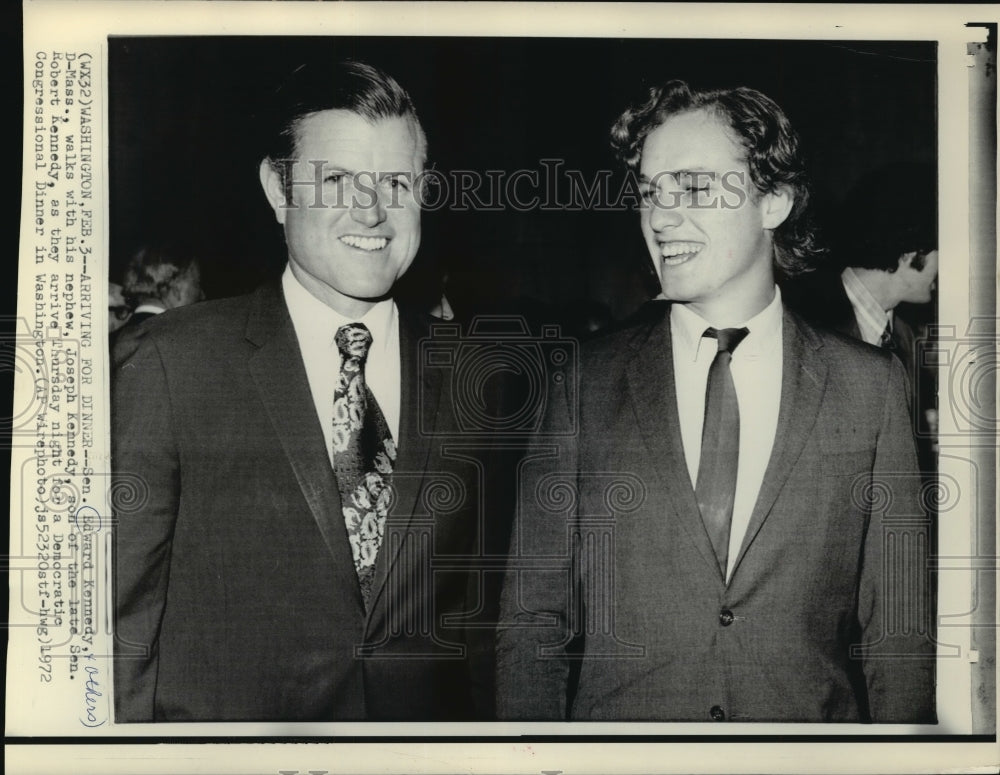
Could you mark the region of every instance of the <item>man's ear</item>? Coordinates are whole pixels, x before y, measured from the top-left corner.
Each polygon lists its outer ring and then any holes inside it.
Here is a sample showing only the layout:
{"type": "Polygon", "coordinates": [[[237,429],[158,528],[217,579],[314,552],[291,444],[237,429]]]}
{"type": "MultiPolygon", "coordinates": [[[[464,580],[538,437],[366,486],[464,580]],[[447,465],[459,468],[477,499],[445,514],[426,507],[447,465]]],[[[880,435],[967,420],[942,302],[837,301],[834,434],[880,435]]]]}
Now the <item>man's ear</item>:
{"type": "Polygon", "coordinates": [[[779,227],[787,218],[794,204],[794,196],[789,188],[783,186],[770,193],[764,194],[760,203],[764,228],[773,230],[779,227]]]}
{"type": "Polygon", "coordinates": [[[265,159],[260,162],[259,173],[261,185],[265,195],[274,212],[277,222],[283,225],[285,221],[285,214],[289,204],[286,200],[282,175],[272,164],[269,159],[265,159]]]}

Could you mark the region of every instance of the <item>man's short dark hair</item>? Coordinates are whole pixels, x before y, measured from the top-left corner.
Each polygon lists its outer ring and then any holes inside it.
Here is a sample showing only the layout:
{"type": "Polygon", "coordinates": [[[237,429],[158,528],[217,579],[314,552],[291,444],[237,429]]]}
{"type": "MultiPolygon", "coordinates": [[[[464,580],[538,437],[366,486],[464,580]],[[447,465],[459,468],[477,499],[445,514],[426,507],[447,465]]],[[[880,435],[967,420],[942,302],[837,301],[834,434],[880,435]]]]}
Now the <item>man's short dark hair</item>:
{"type": "Polygon", "coordinates": [[[917,254],[910,265],[915,269],[922,269],[928,253],[938,248],[936,175],[933,165],[911,162],[898,162],[881,166],[866,173],[852,186],[838,210],[838,223],[843,224],[834,243],[838,265],[893,272],[898,268],[900,256],[910,253],[917,254]]]}
{"type": "Polygon", "coordinates": [[[301,65],[292,72],[275,92],[269,111],[269,134],[263,156],[272,162],[296,158],[298,134],[302,121],[313,114],[329,110],[345,110],[358,114],[371,122],[398,117],[412,119],[417,132],[423,162],[426,158],[426,138],[410,96],[393,77],[371,65],[353,60],[345,60],[330,65],[310,63],[301,65]]]}
{"type": "Polygon", "coordinates": [[[150,243],[139,248],[132,256],[125,270],[122,281],[122,295],[128,307],[133,309],[140,304],[154,300],[162,302],[176,282],[192,271],[200,272],[199,263],[194,253],[187,246],[164,241],[150,243]]]}
{"type": "Polygon", "coordinates": [[[775,269],[783,276],[793,276],[813,270],[822,252],[808,209],[810,191],[798,136],[780,107],[763,93],[748,87],[705,90],[693,89],[683,80],[671,80],[662,86],[650,88],[646,99],[631,106],[622,113],[611,130],[611,144],[616,157],[633,171],[638,167],[644,142],[649,133],[674,115],[705,109],[724,121],[745,151],[751,181],[760,194],[772,193],[786,186],[794,197],[793,207],[785,221],[773,231],[775,269]]]}

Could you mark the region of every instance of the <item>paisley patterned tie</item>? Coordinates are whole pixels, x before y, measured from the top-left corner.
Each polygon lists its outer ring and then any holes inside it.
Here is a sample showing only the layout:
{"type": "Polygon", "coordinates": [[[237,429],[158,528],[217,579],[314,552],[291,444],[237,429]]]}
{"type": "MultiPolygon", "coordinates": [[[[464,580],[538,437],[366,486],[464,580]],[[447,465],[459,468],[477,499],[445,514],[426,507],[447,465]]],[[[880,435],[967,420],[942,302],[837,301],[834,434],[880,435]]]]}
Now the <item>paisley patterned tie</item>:
{"type": "Polygon", "coordinates": [[[381,410],[365,382],[364,369],[373,336],[363,324],[353,323],[339,327],[334,339],[341,354],[341,367],[334,393],[333,432],[333,465],[340,493],[344,519],[364,602],[368,606],[374,577],[375,561],[384,533],[386,517],[391,507],[392,496],[391,477],[396,457],[396,447],[381,410]]]}

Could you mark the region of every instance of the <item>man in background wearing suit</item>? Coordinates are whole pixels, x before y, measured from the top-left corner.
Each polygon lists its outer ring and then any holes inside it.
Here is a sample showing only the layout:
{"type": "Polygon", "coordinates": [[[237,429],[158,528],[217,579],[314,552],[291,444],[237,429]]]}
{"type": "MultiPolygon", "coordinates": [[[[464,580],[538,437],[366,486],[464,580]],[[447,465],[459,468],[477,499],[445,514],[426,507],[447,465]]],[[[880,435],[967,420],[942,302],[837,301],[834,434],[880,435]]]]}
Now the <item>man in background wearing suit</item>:
{"type": "Polygon", "coordinates": [[[498,712],[501,718],[711,721],[934,722],[934,657],[927,575],[928,525],[918,497],[919,479],[905,408],[903,368],[891,355],[849,339],[815,329],[784,307],[775,276],[804,270],[816,252],[807,219],[807,190],[797,137],[781,109],[762,93],[746,88],[699,91],[673,80],[621,115],[611,132],[616,153],[640,177],[642,233],[669,303],[653,302],[621,329],[584,346],[578,391],[552,402],[548,427],[566,426],[566,413],[578,412],[578,433],[568,441],[542,433],[525,466],[498,636],[498,712]]]}
{"type": "Polygon", "coordinates": [[[113,366],[117,366],[134,353],[145,330],[141,324],[169,309],[175,309],[204,300],[205,296],[202,288],[200,267],[196,258],[188,251],[163,244],[144,246],[133,255],[123,275],[122,295],[132,313],[127,323],[120,327],[109,340],[113,366]]]}
{"type": "Polygon", "coordinates": [[[116,372],[113,395],[113,461],[120,488],[136,483],[137,497],[116,509],[116,721],[419,720],[472,719],[491,709],[491,643],[452,620],[481,606],[478,579],[458,561],[441,571],[433,563],[474,555],[481,529],[480,478],[474,461],[448,457],[437,434],[452,424],[453,396],[449,380],[418,367],[419,341],[428,335],[430,319],[396,306],[392,287],[413,261],[420,243],[421,210],[415,187],[426,159],[427,143],[411,99],[393,78],[363,63],[298,68],[278,93],[279,115],[259,173],[264,193],[284,231],[288,261],[283,276],[252,294],[166,313],[151,321],[137,351],[116,372]]]}
{"type": "Polygon", "coordinates": [[[852,186],[836,219],[835,250],[831,265],[787,284],[789,306],[813,324],[832,329],[890,351],[902,361],[908,380],[908,396],[923,470],[934,469],[932,428],[936,426],[935,374],[917,358],[917,336],[911,323],[897,309],[906,306],[911,313],[932,302],[938,267],[936,182],[933,169],[926,165],[897,163],[873,170],[852,186]]]}

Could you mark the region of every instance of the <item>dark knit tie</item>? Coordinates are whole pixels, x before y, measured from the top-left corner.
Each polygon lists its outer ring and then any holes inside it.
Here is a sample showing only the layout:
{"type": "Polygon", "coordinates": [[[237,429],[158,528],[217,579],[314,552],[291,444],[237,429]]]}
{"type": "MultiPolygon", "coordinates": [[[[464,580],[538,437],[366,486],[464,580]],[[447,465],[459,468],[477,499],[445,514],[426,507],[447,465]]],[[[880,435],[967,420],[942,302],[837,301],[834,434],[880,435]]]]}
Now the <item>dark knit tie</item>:
{"type": "Polygon", "coordinates": [[[727,569],[729,540],[735,494],[739,453],[739,412],[735,387],[730,368],[733,351],[749,332],[747,328],[718,330],[708,327],[703,336],[718,339],[718,351],[710,367],[708,375],[700,461],[696,487],[697,502],[724,579],[727,569]]]}
{"type": "Polygon", "coordinates": [[[896,349],[896,343],[893,334],[891,323],[887,323],[880,337],[879,346],[883,348],[892,350],[896,349]]]}
{"type": "Polygon", "coordinates": [[[391,477],[396,456],[396,448],[381,409],[365,382],[364,367],[372,341],[371,333],[363,324],[355,323],[339,327],[334,339],[341,354],[341,366],[334,394],[333,431],[333,465],[341,498],[344,519],[364,602],[368,606],[374,575],[376,557],[384,534],[385,522],[392,500],[391,477]]]}

